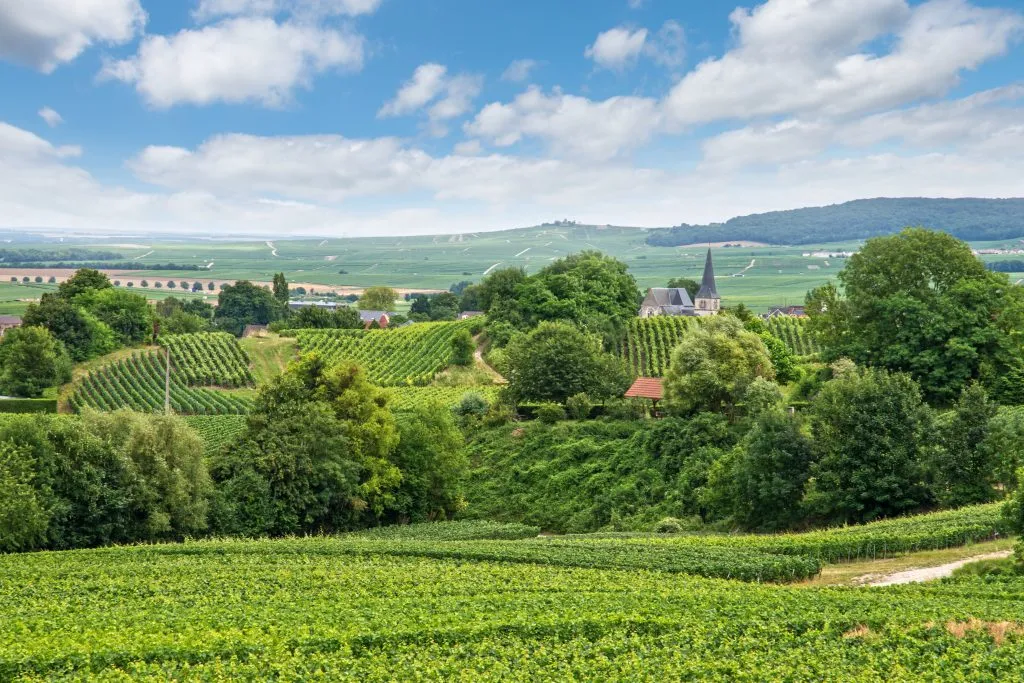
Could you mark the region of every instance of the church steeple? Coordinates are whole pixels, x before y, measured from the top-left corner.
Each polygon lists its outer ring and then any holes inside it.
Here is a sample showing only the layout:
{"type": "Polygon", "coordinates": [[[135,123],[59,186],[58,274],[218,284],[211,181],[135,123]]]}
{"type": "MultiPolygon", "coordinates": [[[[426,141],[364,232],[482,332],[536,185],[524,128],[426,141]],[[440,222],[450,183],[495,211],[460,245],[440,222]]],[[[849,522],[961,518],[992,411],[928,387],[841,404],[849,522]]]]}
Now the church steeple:
{"type": "Polygon", "coordinates": [[[694,302],[695,306],[695,312],[699,315],[709,315],[716,314],[720,308],[720,297],[717,291],[715,280],[711,250],[709,247],[707,254],[701,285],[694,302]]]}

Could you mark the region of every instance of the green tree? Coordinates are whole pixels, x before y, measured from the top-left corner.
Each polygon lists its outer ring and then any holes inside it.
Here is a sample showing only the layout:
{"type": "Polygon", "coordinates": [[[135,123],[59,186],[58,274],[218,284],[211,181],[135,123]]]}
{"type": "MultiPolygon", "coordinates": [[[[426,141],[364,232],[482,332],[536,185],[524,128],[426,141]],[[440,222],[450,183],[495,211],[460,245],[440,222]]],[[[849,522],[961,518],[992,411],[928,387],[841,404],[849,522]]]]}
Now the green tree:
{"type": "Polygon", "coordinates": [[[97,270],[88,268],[83,268],[76,271],[73,275],[58,286],[58,295],[65,299],[73,299],[82,294],[89,291],[106,289],[113,286],[107,275],[97,270]]]}
{"type": "Polygon", "coordinates": [[[517,287],[527,279],[525,271],[519,267],[509,267],[493,271],[484,278],[480,286],[479,299],[483,311],[490,313],[493,306],[500,301],[507,302],[514,302],[517,287]]]}
{"type": "Polygon", "coordinates": [[[289,289],[287,281],[283,272],[274,274],[273,279],[273,284],[272,289],[274,298],[283,306],[287,306],[289,299],[289,289]]]}
{"type": "Polygon", "coordinates": [[[81,361],[107,353],[115,349],[117,345],[114,333],[106,324],[98,320],[95,316],[58,295],[49,293],[42,296],[40,302],[29,304],[23,316],[23,326],[39,326],[47,328],[55,338],[62,342],[73,360],[81,361]]]}
{"type": "Polygon", "coordinates": [[[703,411],[733,413],[736,404],[742,401],[747,389],[756,378],[774,379],[775,375],[768,351],[759,335],[744,329],[741,322],[732,316],[717,316],[691,329],[672,353],[671,363],[664,379],[664,393],[668,408],[678,414],[684,415],[703,411]]]}
{"type": "Polygon", "coordinates": [[[686,290],[690,297],[691,301],[696,297],[696,295],[700,288],[700,283],[695,280],[688,278],[677,277],[670,279],[666,286],[669,288],[681,288],[686,290]]]}
{"type": "Polygon", "coordinates": [[[219,293],[214,319],[218,327],[239,336],[246,326],[252,324],[265,325],[275,321],[281,316],[281,308],[268,288],[258,286],[247,280],[241,280],[232,285],[225,286],[219,293]]]}
{"type": "Polygon", "coordinates": [[[75,299],[77,303],[95,316],[113,331],[120,345],[132,345],[142,343],[152,335],[153,311],[144,296],[112,288],[84,292],[75,299]]]}
{"type": "Polygon", "coordinates": [[[393,416],[387,407],[386,393],[371,385],[358,367],[344,364],[329,369],[319,355],[310,354],[290,364],[286,371],[259,390],[242,439],[214,458],[210,469],[218,489],[212,517],[219,532],[238,534],[280,534],[343,530],[360,526],[384,514],[401,482],[401,473],[390,459],[399,439],[393,416]]]}
{"type": "Polygon", "coordinates": [[[458,317],[459,309],[459,300],[457,296],[449,292],[444,292],[438,294],[431,298],[430,303],[430,319],[435,321],[448,320],[454,320],[458,317]]]}
{"type": "Polygon", "coordinates": [[[210,322],[206,319],[197,315],[185,312],[184,310],[178,310],[169,316],[163,318],[159,318],[159,325],[160,333],[165,335],[195,333],[202,332],[210,330],[210,322]]]}
{"type": "Polygon", "coordinates": [[[9,395],[32,398],[41,396],[44,389],[68,382],[71,378],[71,361],[62,343],[54,338],[47,328],[35,326],[24,326],[7,331],[0,340],[0,392],[9,395]]]}
{"type": "Polygon", "coordinates": [[[930,493],[924,482],[924,463],[931,452],[933,421],[931,411],[922,400],[920,388],[909,375],[869,369],[861,373],[850,373],[826,383],[812,402],[811,421],[817,461],[812,468],[812,479],[806,500],[808,509],[825,521],[840,523],[860,523],[917,510],[930,501],[930,493]]]}
{"type": "Polygon", "coordinates": [[[799,374],[796,362],[788,346],[780,339],[768,331],[764,331],[757,333],[768,351],[775,374],[775,379],[782,384],[787,384],[799,378],[799,374]]]}
{"type": "Polygon", "coordinates": [[[603,351],[600,338],[565,323],[545,322],[529,333],[515,339],[508,348],[509,390],[516,400],[563,402],[569,397],[582,392],[599,399],[620,395],[629,385],[629,374],[622,360],[603,351]]]}
{"type": "Polygon", "coordinates": [[[7,441],[0,443],[0,489],[3,493],[0,497],[0,552],[9,552],[37,548],[43,545],[50,515],[40,498],[33,483],[35,473],[33,460],[27,450],[7,441]]]}
{"type": "Polygon", "coordinates": [[[452,338],[452,363],[461,366],[471,366],[474,361],[475,343],[469,330],[461,329],[452,338]]]}
{"type": "Polygon", "coordinates": [[[984,441],[983,446],[995,464],[994,475],[996,482],[1005,490],[1013,490],[1018,484],[1017,470],[1024,466],[1024,406],[1000,407],[989,423],[989,428],[984,441]]]}
{"type": "Polygon", "coordinates": [[[436,406],[422,406],[411,412],[400,414],[397,419],[399,441],[392,460],[401,472],[401,484],[389,506],[392,518],[403,522],[448,519],[466,507],[464,496],[464,481],[470,465],[464,451],[464,439],[454,420],[452,411],[436,406]]]}
{"type": "Polygon", "coordinates": [[[482,285],[469,285],[463,289],[459,297],[459,308],[460,312],[469,311],[483,311],[482,292],[482,285]]]}
{"type": "Polygon", "coordinates": [[[790,528],[802,520],[803,513],[801,502],[813,459],[812,442],[802,431],[799,419],[775,408],[760,413],[751,428],[733,454],[729,495],[733,520],[746,529],[769,532],[790,528]]]}
{"type": "Polygon", "coordinates": [[[371,310],[390,311],[394,310],[398,294],[393,288],[387,287],[380,286],[367,288],[363,293],[357,303],[358,310],[371,310]]]}
{"type": "Polygon", "coordinates": [[[999,464],[989,445],[990,424],[997,412],[997,406],[990,400],[986,391],[980,384],[972,383],[962,393],[953,410],[941,419],[938,426],[940,446],[933,461],[936,495],[942,506],[953,507],[988,502],[995,498],[999,464]]]}
{"type": "Polygon", "coordinates": [[[966,244],[947,234],[918,228],[909,228],[896,235],[869,239],[861,251],[850,258],[839,277],[845,293],[844,299],[832,285],[812,290],[807,300],[812,329],[824,347],[827,360],[845,355],[861,365],[908,373],[920,384],[928,401],[950,404],[971,380],[980,380],[1002,400],[1024,399],[1015,383],[1008,384],[1002,379],[1014,375],[1024,379],[1023,343],[1019,330],[1024,320],[1024,289],[1012,286],[1005,274],[989,272],[966,244]]]}

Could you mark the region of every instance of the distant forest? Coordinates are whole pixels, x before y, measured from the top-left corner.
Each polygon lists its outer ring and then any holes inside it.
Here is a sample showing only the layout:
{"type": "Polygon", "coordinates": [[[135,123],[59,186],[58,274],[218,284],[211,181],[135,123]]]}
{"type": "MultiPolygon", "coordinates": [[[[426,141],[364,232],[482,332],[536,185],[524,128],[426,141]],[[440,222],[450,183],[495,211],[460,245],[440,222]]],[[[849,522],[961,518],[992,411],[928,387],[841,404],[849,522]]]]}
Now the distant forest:
{"type": "Polygon", "coordinates": [[[48,262],[71,262],[88,261],[93,262],[119,260],[126,258],[123,254],[115,252],[76,248],[60,249],[42,249],[27,248],[23,249],[0,249],[0,263],[9,263],[16,264],[48,262]]]}
{"type": "Polygon", "coordinates": [[[1002,261],[990,262],[986,264],[989,269],[998,272],[1006,272],[1013,273],[1024,272],[1024,260],[1004,260],[1002,261]]]}
{"type": "Polygon", "coordinates": [[[737,217],[724,223],[705,225],[682,225],[672,228],[651,230],[646,241],[653,246],[676,246],[686,244],[743,240],[783,245],[795,245],[849,241],[894,233],[907,226],[922,226],[947,232],[961,239],[971,241],[998,240],[1024,237],[1024,198],[991,199],[878,198],[852,201],[837,205],[781,211],[737,217]]]}

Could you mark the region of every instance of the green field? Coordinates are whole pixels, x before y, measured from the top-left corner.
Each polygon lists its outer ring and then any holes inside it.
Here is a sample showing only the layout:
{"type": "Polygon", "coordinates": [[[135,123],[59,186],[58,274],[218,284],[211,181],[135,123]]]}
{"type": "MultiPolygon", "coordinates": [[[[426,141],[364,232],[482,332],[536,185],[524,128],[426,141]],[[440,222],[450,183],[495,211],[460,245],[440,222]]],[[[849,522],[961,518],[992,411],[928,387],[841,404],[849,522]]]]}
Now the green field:
{"type": "MultiPolygon", "coordinates": [[[[274,273],[283,271],[291,283],[335,288],[383,285],[412,290],[445,289],[462,280],[479,281],[490,268],[520,266],[533,273],[556,259],[585,249],[596,249],[624,260],[642,288],[664,285],[670,277],[701,277],[706,246],[654,247],[645,244],[646,229],[587,226],[543,226],[506,231],[436,236],[275,240],[228,241],[191,237],[179,240],[164,238],[146,239],[144,244],[118,245],[106,240],[61,245],[113,249],[140,263],[174,263],[210,266],[208,271],[127,271],[115,276],[123,281],[140,280],[232,281],[241,278],[269,283],[274,273]]],[[[719,290],[726,304],[742,302],[760,312],[773,305],[801,303],[807,290],[835,277],[845,261],[806,254],[857,250],[858,243],[787,246],[714,247],[714,258],[719,290]]],[[[20,285],[6,291],[11,283],[0,283],[0,309],[27,291],[20,285]]],[[[973,244],[976,248],[1019,247],[1017,240],[973,244]]],[[[143,290],[153,299],[181,292],[150,289],[143,290]]],[[[986,260],[1018,257],[984,256],[986,260]]],[[[1014,280],[1024,278],[1024,274],[1011,274],[1014,280]]]]}
{"type": "MultiPolygon", "coordinates": [[[[818,561],[799,555],[774,555],[751,549],[748,537],[723,537],[720,547],[702,547],[697,536],[646,541],[634,538],[530,538],[536,531],[520,525],[462,523],[399,527],[399,533],[368,533],[271,541],[203,541],[178,544],[0,556],[0,679],[5,680],[490,680],[679,680],[764,681],[1017,680],[1024,657],[1024,578],[962,578],[946,582],[885,588],[838,588],[779,584],[817,571],[818,561]],[[731,573],[749,582],[711,577],[731,573]]],[[[956,514],[939,519],[910,522],[943,542],[956,514]]],[[[808,548],[836,542],[845,532],[825,532],[809,539],[808,548]]],[[[885,539],[884,528],[868,524],[857,535],[885,539]]]]}

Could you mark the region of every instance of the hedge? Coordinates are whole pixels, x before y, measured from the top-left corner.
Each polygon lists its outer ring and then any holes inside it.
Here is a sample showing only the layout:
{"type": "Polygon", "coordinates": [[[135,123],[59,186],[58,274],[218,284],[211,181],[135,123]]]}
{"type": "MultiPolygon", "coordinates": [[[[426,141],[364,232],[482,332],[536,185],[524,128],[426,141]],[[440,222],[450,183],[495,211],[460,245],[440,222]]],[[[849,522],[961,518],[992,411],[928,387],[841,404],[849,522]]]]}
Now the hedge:
{"type": "Polygon", "coordinates": [[[57,399],[28,399],[10,398],[8,399],[0,399],[0,413],[57,413],[57,399]]]}

